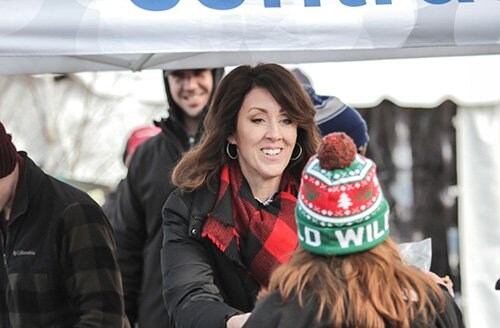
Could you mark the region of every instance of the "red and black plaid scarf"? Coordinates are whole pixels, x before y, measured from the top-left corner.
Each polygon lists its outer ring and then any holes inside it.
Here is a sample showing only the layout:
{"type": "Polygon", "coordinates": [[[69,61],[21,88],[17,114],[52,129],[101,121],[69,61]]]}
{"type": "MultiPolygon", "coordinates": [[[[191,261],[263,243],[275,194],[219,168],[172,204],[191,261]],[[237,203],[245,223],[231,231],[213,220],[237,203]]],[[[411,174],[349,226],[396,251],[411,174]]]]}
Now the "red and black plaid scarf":
{"type": "Polygon", "coordinates": [[[220,187],[217,202],[212,212],[208,213],[207,219],[203,227],[202,236],[208,238],[223,252],[232,260],[249,269],[250,273],[263,287],[267,287],[272,270],[278,265],[288,260],[298,244],[296,222],[294,214],[296,202],[297,185],[284,176],[282,179],[279,191],[269,205],[264,206],[255,199],[246,180],[242,175],[239,165],[235,163],[225,164],[222,170],[220,180],[220,187]]]}

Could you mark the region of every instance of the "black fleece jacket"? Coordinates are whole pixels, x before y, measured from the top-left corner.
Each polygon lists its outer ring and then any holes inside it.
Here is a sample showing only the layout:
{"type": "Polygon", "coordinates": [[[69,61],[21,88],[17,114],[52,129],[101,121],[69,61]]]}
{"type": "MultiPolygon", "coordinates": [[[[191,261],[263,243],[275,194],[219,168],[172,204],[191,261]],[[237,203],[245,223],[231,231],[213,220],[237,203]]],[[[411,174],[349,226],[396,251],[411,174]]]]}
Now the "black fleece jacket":
{"type": "MultiPolygon", "coordinates": [[[[155,327],[159,326],[168,327],[168,317],[163,301],[161,290],[162,282],[160,262],[160,251],[162,240],[162,224],[161,209],[167,198],[173,189],[170,176],[173,168],[180,158],[192,145],[182,123],[182,110],[172,99],[166,79],[165,80],[165,89],[169,105],[168,118],[154,123],[163,130],[159,134],[149,139],[139,146],[133,156],[126,177],[119,187],[115,214],[111,221],[113,225],[118,253],[118,260],[123,279],[126,312],[131,324],[139,323],[141,328],[155,327]]],[[[222,76],[224,70],[219,68],[213,70],[214,84],[214,90],[222,76]]],[[[195,139],[196,144],[199,140],[202,132],[201,127],[195,139]]],[[[202,116],[207,112],[206,107],[202,116]]]]}

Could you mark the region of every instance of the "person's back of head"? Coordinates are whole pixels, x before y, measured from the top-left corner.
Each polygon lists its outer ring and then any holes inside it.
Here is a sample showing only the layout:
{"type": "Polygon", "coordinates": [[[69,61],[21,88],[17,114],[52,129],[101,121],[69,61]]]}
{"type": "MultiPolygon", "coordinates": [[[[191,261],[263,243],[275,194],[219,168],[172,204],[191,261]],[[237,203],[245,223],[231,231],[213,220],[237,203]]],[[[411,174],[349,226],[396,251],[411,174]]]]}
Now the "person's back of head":
{"type": "Polygon", "coordinates": [[[302,300],[314,298],[319,304],[317,318],[327,322],[333,326],[354,327],[408,327],[417,320],[431,323],[444,304],[442,292],[434,281],[424,273],[404,264],[395,245],[389,237],[389,206],[383,195],[376,173],[376,165],[370,159],[358,154],[353,140],[342,132],[329,134],[323,138],[317,154],[311,158],[304,169],[295,212],[300,246],[288,263],[276,269],[272,276],[269,287],[270,291],[278,289],[285,299],[295,295],[302,300]]]}
{"type": "Polygon", "coordinates": [[[336,97],[331,96],[326,102],[315,104],[316,114],[316,122],[323,136],[333,132],[345,132],[348,136],[352,138],[356,145],[358,152],[364,155],[369,141],[369,137],[367,123],[358,111],[352,107],[345,104],[336,97]]]}
{"type": "Polygon", "coordinates": [[[335,132],[345,132],[348,136],[352,138],[355,143],[359,153],[365,154],[367,145],[369,141],[368,127],[366,122],[360,113],[354,108],[344,103],[338,98],[334,96],[330,96],[318,95],[314,89],[310,80],[300,69],[291,70],[299,80],[307,93],[311,99],[316,110],[316,115],[315,119],[322,136],[335,132]]]}

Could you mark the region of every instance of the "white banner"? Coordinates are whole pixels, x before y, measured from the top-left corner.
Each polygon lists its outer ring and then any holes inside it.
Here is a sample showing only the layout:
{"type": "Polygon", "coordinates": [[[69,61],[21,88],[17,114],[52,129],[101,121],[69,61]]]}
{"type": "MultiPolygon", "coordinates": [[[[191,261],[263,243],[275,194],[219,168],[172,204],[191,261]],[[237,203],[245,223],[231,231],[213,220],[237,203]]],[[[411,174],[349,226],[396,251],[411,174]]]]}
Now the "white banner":
{"type": "Polygon", "coordinates": [[[264,61],[289,63],[325,62],[355,60],[500,53],[500,1],[494,0],[211,0],[0,0],[0,74],[7,74],[109,70],[139,70],[147,68],[176,68],[218,66],[227,66],[264,61]]]}

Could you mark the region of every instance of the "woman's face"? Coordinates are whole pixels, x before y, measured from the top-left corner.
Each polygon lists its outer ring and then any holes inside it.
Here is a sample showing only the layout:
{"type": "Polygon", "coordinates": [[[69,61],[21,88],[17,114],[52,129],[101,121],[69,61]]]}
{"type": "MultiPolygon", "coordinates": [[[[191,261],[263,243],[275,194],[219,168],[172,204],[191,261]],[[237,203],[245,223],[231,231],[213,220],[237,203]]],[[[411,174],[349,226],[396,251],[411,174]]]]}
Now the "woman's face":
{"type": "Polygon", "coordinates": [[[237,125],[235,134],[228,138],[230,142],[237,146],[239,154],[238,160],[243,174],[251,186],[256,186],[260,183],[274,180],[278,185],[284,171],[290,160],[297,138],[297,123],[292,123],[285,109],[281,107],[266,89],[255,87],[245,97],[237,118],[237,125]]]}

